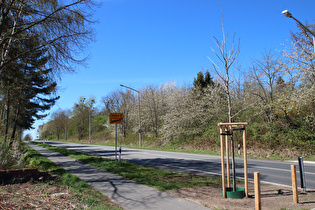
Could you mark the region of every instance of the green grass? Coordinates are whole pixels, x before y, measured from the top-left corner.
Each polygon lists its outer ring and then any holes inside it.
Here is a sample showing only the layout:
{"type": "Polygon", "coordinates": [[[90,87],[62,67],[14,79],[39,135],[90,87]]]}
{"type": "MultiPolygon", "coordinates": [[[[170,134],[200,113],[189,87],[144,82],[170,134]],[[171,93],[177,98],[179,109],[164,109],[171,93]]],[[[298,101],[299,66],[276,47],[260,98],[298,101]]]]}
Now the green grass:
{"type": "MultiPolygon", "coordinates": [[[[121,145],[125,148],[129,148],[142,149],[150,150],[169,151],[175,152],[192,153],[197,154],[216,155],[220,155],[220,152],[216,151],[204,151],[198,150],[184,149],[180,149],[177,147],[173,145],[156,146],[152,145],[148,146],[142,146],[141,148],[137,146],[125,145],[121,145]]],[[[284,157],[280,157],[276,155],[266,156],[259,156],[247,155],[247,158],[256,159],[278,160],[280,161],[291,160],[297,160],[297,156],[296,158],[284,157]]],[[[114,142],[108,142],[110,141],[104,142],[100,141],[92,140],[92,144],[94,145],[111,146],[115,146],[114,142]]],[[[87,142],[83,141],[76,141],[72,139],[72,140],[65,141],[63,140],[58,140],[61,142],[70,143],[68,142],[83,144],[87,144],[87,142]]],[[[315,161],[315,157],[313,156],[308,156],[303,158],[306,161],[315,161]]],[[[238,157],[243,158],[243,154],[239,155],[236,152],[235,157],[238,157]]]]}
{"type": "Polygon", "coordinates": [[[29,147],[28,147],[24,154],[23,159],[26,163],[26,168],[37,168],[40,170],[46,171],[50,173],[58,176],[57,182],[55,184],[71,188],[71,191],[77,194],[77,200],[82,203],[83,203],[90,209],[120,209],[122,208],[113,205],[109,200],[107,196],[103,195],[98,191],[95,190],[91,187],[85,182],[80,180],[78,177],[71,174],[67,172],[62,168],[58,166],[47,158],[43,156],[35,150],[29,147]]]}
{"type": "MultiPolygon", "coordinates": [[[[184,149],[180,149],[176,146],[172,145],[156,146],[152,145],[146,146],[142,145],[142,147],[136,146],[134,146],[122,144],[118,146],[121,146],[125,148],[129,148],[140,149],[151,150],[168,151],[177,152],[190,153],[199,154],[216,155],[220,155],[220,153],[219,152],[209,151],[194,150],[184,149]]],[[[108,141],[107,142],[103,142],[94,140],[92,140],[92,144],[94,145],[109,146],[115,146],[115,144],[113,141],[112,143],[108,141]]],[[[68,142],[82,144],[86,144],[88,143],[84,141],[72,140],[74,139],[65,141],[61,139],[62,140],[58,140],[59,143],[60,142],[70,143],[68,142]]],[[[53,141],[57,141],[57,140],[51,140],[53,141]]]]}
{"type": "Polygon", "coordinates": [[[51,150],[62,154],[94,166],[105,170],[109,172],[117,174],[137,182],[157,189],[163,191],[171,190],[175,190],[181,188],[187,188],[199,186],[221,186],[221,178],[217,177],[206,177],[194,175],[174,173],[162,170],[155,169],[147,166],[138,165],[131,163],[127,161],[117,161],[84,154],[71,150],[63,149],[65,148],[54,147],[47,144],[37,144],[51,150]]]}

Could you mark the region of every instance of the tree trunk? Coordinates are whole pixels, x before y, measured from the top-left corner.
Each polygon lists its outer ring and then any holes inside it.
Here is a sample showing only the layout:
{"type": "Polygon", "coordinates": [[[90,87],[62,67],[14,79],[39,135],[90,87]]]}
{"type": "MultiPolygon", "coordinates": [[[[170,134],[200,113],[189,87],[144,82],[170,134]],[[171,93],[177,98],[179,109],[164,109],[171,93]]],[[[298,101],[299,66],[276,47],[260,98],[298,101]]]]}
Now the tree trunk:
{"type": "Polygon", "coordinates": [[[17,122],[20,112],[21,103],[22,91],[22,87],[20,87],[19,96],[18,102],[15,115],[13,128],[11,136],[11,143],[14,140],[15,136],[15,134],[17,126],[17,122]]]}
{"type": "Polygon", "coordinates": [[[10,91],[8,88],[7,92],[7,96],[6,111],[6,117],[5,130],[5,134],[4,141],[6,142],[8,134],[9,127],[9,123],[10,107],[10,91]]]}

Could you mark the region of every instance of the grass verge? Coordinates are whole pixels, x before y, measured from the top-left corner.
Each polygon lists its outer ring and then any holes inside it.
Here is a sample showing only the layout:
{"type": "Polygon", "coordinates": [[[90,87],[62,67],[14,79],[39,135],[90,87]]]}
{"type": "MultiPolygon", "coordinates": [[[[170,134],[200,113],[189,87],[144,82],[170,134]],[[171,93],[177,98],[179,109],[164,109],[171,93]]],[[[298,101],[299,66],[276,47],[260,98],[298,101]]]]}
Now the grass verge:
{"type": "MultiPolygon", "coordinates": [[[[141,147],[123,144],[118,144],[121,146],[125,148],[143,149],[147,150],[151,150],[168,151],[175,152],[192,153],[197,154],[216,155],[216,156],[220,155],[220,151],[206,151],[190,149],[182,149],[175,146],[156,146],[152,145],[144,146],[141,147]]],[[[294,160],[293,161],[298,159],[298,155],[294,158],[290,157],[282,157],[275,155],[268,155],[270,156],[264,155],[257,155],[249,154],[249,152],[248,151],[247,158],[256,159],[276,160],[283,161],[290,160],[294,160]]],[[[109,146],[115,146],[115,144],[111,141],[104,142],[102,141],[92,140],[92,141],[94,145],[109,146]]],[[[72,143],[84,144],[88,144],[88,141],[80,141],[71,139],[71,140],[64,141],[66,140],[58,140],[58,141],[67,143],[71,142],[72,143]]],[[[306,157],[303,156],[305,161],[315,161],[315,157],[310,156],[306,157]]],[[[243,154],[239,155],[235,153],[235,157],[238,157],[243,158],[243,154]]],[[[53,140],[51,141],[55,141],[57,140],[53,140]]]]}
{"type": "Polygon", "coordinates": [[[109,200],[107,196],[102,195],[100,192],[95,190],[83,181],[81,181],[78,177],[71,174],[67,172],[62,168],[58,166],[47,158],[43,156],[35,150],[29,147],[25,150],[24,157],[23,157],[26,163],[28,168],[37,168],[40,170],[46,171],[50,173],[58,176],[58,178],[54,185],[60,185],[71,189],[71,192],[73,192],[76,200],[81,203],[89,209],[121,209],[120,207],[109,200]]]}
{"type": "Polygon", "coordinates": [[[102,169],[112,173],[114,173],[137,182],[157,189],[163,191],[172,190],[176,190],[182,188],[188,188],[200,186],[221,186],[221,178],[217,177],[206,177],[194,175],[186,174],[182,174],[170,172],[162,170],[155,169],[147,166],[138,165],[125,161],[118,162],[118,161],[103,158],[80,153],[72,150],[68,150],[63,148],[56,147],[46,144],[37,143],[38,145],[59,153],[63,155],[67,156],[102,169]]]}

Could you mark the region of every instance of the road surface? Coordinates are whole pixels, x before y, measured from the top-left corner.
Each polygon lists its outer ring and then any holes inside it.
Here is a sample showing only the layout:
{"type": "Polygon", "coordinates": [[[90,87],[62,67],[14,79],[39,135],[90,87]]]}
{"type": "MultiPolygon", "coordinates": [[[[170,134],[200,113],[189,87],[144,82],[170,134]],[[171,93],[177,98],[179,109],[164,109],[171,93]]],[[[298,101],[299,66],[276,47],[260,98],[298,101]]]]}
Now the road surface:
{"type": "MultiPolygon", "coordinates": [[[[221,176],[221,156],[197,154],[175,152],[148,150],[138,149],[122,148],[122,152],[121,159],[130,161],[137,164],[148,165],[157,168],[175,172],[195,174],[205,176],[221,176]]],[[[291,186],[291,169],[290,165],[296,164],[298,181],[298,186],[300,186],[300,178],[299,169],[297,161],[282,161],[270,160],[248,159],[248,175],[249,181],[253,181],[254,172],[259,172],[260,176],[261,182],[268,183],[291,186]]],[[[115,148],[108,146],[91,145],[70,143],[54,142],[46,142],[52,145],[73,150],[106,158],[115,158],[115,148]]],[[[313,162],[304,161],[305,176],[307,190],[315,190],[315,163],[313,162]]],[[[239,179],[243,179],[243,158],[235,158],[236,168],[236,177],[239,179]]],[[[117,152],[117,159],[119,156],[117,152]]]]}

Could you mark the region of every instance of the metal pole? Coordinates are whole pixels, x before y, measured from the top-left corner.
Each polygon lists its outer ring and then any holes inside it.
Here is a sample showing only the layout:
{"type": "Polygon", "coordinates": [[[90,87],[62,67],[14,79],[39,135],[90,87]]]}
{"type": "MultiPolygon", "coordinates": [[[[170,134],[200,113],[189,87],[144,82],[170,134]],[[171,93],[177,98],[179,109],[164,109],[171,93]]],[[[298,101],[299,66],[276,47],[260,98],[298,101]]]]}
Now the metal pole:
{"type": "Polygon", "coordinates": [[[140,106],[140,94],[141,93],[137,92],[138,94],[138,101],[139,105],[138,109],[139,117],[139,132],[138,130],[139,134],[139,146],[142,147],[142,143],[141,132],[141,121],[140,106]]]}
{"type": "Polygon", "coordinates": [[[304,25],[298,20],[292,16],[291,18],[295,20],[301,27],[312,35],[313,45],[313,50],[315,54],[315,37],[314,39],[315,33],[313,32],[304,25]]]}
{"type": "Polygon", "coordinates": [[[304,168],[303,157],[299,156],[301,157],[298,157],[299,166],[300,176],[301,184],[301,188],[303,188],[303,192],[306,192],[306,186],[305,177],[304,168]]]}
{"type": "Polygon", "coordinates": [[[313,32],[309,29],[307,27],[294,17],[292,16],[291,18],[295,20],[297,23],[298,21],[298,23],[300,26],[311,34],[313,35],[311,36],[315,36],[315,33],[313,32]]]}
{"type": "Polygon", "coordinates": [[[115,125],[115,159],[117,162],[117,122],[115,125]]]}
{"type": "Polygon", "coordinates": [[[89,144],[91,144],[91,107],[89,110],[89,144]]]}
{"type": "Polygon", "coordinates": [[[286,10],[282,12],[282,14],[289,18],[291,18],[297,22],[301,27],[312,35],[313,43],[314,53],[315,55],[315,33],[309,29],[304,25],[297,19],[294,17],[293,16],[288,10],[286,10]]]}
{"type": "Polygon", "coordinates": [[[119,161],[121,161],[121,156],[122,150],[120,145],[119,152],[119,161]]]}

